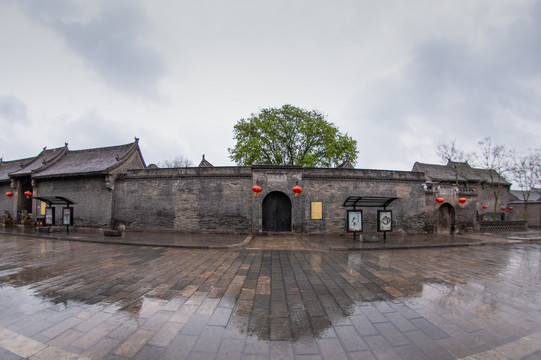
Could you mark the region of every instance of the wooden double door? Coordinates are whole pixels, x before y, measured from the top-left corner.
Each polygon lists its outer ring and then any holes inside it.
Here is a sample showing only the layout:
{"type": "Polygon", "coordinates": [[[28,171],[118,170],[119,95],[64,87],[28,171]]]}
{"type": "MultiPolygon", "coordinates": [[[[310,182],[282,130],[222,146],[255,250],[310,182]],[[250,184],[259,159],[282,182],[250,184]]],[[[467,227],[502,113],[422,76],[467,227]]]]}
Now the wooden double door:
{"type": "Polygon", "coordinates": [[[262,230],[272,232],[290,232],[292,227],[291,215],[292,209],[291,201],[287,195],[281,192],[276,191],[268,194],[263,201],[262,208],[262,230]]]}

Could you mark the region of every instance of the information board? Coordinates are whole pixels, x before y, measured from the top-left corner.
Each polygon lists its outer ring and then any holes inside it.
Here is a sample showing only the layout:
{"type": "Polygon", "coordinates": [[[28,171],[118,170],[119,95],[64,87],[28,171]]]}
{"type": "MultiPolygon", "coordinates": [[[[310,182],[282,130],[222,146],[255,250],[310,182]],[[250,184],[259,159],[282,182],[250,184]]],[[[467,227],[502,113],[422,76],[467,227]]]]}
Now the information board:
{"type": "Polygon", "coordinates": [[[388,232],[392,231],[392,211],[390,210],[378,210],[378,224],[377,222],[379,232],[388,232]]]}
{"type": "Polygon", "coordinates": [[[348,210],[347,215],[347,224],[348,232],[362,232],[362,210],[348,210]]]}
{"type": "Polygon", "coordinates": [[[50,226],[54,225],[55,219],[55,208],[53,207],[46,207],[45,210],[45,224],[46,226],[50,226]]]}
{"type": "Polygon", "coordinates": [[[73,224],[73,208],[69,207],[64,207],[63,210],[63,215],[62,217],[63,225],[72,226],[73,224]]]}

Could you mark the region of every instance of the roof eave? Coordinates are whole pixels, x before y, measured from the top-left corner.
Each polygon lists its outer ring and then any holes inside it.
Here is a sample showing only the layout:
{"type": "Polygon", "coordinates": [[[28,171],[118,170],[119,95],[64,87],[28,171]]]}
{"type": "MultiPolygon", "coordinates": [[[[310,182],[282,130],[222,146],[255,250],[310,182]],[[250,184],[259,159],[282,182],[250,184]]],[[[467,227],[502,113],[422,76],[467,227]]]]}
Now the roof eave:
{"type": "Polygon", "coordinates": [[[33,175],[32,178],[38,180],[56,178],[74,177],[89,176],[105,176],[109,174],[110,173],[107,170],[103,171],[84,172],[72,173],[57,174],[41,175],[33,175]]]}

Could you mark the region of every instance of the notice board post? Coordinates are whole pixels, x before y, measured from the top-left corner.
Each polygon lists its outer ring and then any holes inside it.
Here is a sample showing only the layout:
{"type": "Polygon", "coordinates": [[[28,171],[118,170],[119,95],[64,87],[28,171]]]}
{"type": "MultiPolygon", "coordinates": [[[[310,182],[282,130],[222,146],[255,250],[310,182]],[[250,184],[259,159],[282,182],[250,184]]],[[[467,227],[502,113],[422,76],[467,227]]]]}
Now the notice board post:
{"type": "Polygon", "coordinates": [[[377,212],[378,216],[377,229],[378,232],[383,232],[384,234],[384,244],[386,240],[386,233],[390,231],[392,231],[392,210],[378,210],[377,212]]]}
{"type": "Polygon", "coordinates": [[[63,208],[62,217],[63,225],[67,226],[66,227],[66,233],[69,233],[69,226],[72,226],[73,224],[73,208],[68,206],[63,208]]]}
{"type": "Polygon", "coordinates": [[[348,210],[347,212],[347,216],[348,232],[353,232],[353,240],[356,240],[356,232],[362,232],[362,210],[358,210],[354,209],[355,210],[348,210]]]}
{"type": "Polygon", "coordinates": [[[51,232],[52,230],[52,226],[54,225],[55,221],[55,208],[51,206],[49,206],[45,208],[45,214],[44,225],[47,226],[48,226],[48,231],[51,232]]]}

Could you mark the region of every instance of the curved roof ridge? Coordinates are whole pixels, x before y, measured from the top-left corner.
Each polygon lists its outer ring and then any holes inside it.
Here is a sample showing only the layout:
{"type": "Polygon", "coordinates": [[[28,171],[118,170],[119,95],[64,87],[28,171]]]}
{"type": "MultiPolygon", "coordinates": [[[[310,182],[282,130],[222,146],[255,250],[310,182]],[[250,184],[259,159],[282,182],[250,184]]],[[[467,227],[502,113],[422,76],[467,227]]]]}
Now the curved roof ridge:
{"type": "Polygon", "coordinates": [[[66,143],[65,146],[51,149],[44,148],[38,155],[29,162],[25,164],[22,168],[16,171],[8,174],[10,176],[23,176],[32,174],[32,173],[40,171],[45,168],[57,162],[60,158],[64,156],[68,150],[66,143]]]}
{"type": "Polygon", "coordinates": [[[126,144],[99,148],[76,150],[69,150],[61,160],[50,166],[39,170],[32,174],[35,178],[40,178],[60,176],[69,176],[87,174],[105,174],[115,169],[122,167],[135,152],[139,152],[143,166],[145,166],[138,144],[138,138],[134,142],[126,144]]]}
{"type": "Polygon", "coordinates": [[[97,151],[104,150],[111,150],[116,148],[131,147],[138,143],[136,141],[129,143],[120,145],[116,145],[103,147],[93,148],[85,149],[73,150],[69,150],[70,153],[81,152],[97,151]]]}

